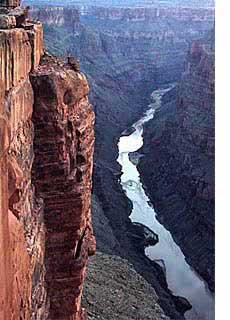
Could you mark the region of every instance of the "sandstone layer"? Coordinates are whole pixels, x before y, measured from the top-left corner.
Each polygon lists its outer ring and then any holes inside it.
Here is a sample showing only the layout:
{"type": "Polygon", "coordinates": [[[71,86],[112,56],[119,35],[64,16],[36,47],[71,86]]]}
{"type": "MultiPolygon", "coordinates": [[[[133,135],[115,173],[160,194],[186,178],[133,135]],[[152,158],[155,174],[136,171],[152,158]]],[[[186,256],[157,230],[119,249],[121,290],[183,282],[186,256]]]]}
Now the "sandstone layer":
{"type": "MultiPolygon", "coordinates": [[[[42,39],[42,28],[40,24],[30,24],[30,30],[15,28],[0,31],[0,49],[1,113],[1,200],[2,204],[1,209],[2,230],[1,235],[2,254],[1,265],[5,269],[1,273],[1,319],[38,319],[46,313],[44,304],[46,293],[44,285],[44,226],[42,217],[43,213],[42,202],[35,198],[33,186],[31,180],[31,172],[33,160],[33,127],[32,118],[34,95],[29,78],[29,72],[36,67],[43,52],[42,41],[39,47],[34,46],[34,39],[42,39]],[[34,280],[37,265],[41,265],[39,276],[34,280]]],[[[14,7],[20,2],[6,3],[6,6],[14,7]]]]}
{"type": "Polygon", "coordinates": [[[0,8],[4,14],[0,16],[0,23],[7,21],[8,17],[14,17],[14,25],[2,24],[0,32],[0,202],[0,239],[1,253],[0,270],[1,274],[0,293],[0,320],[84,319],[84,313],[81,308],[81,297],[88,254],[93,254],[95,250],[95,240],[92,232],[90,197],[93,156],[94,134],[93,126],[94,115],[88,100],[88,85],[84,75],[57,61],[51,62],[44,58],[41,65],[40,60],[44,56],[42,24],[28,20],[26,10],[15,7],[21,3],[18,1],[3,1],[0,8]]]}
{"type": "Polygon", "coordinates": [[[34,7],[31,12],[31,16],[39,20],[40,21],[45,21],[47,25],[51,26],[55,26],[62,27],[62,26],[71,28],[72,31],[75,32],[76,28],[80,21],[79,11],[74,8],[68,7],[56,7],[38,8],[34,7]]]}
{"type": "Polygon", "coordinates": [[[94,121],[94,115],[87,97],[89,90],[88,84],[84,75],[75,71],[68,65],[64,65],[52,58],[45,56],[36,71],[31,74],[31,80],[35,94],[33,117],[35,132],[34,146],[35,158],[33,166],[33,178],[37,196],[42,197],[44,204],[44,220],[46,228],[45,252],[46,280],[49,305],[49,319],[81,319],[83,315],[81,308],[81,295],[85,274],[87,257],[95,253],[95,241],[92,230],[91,217],[91,180],[93,161],[94,133],[93,127],[94,121]]]}

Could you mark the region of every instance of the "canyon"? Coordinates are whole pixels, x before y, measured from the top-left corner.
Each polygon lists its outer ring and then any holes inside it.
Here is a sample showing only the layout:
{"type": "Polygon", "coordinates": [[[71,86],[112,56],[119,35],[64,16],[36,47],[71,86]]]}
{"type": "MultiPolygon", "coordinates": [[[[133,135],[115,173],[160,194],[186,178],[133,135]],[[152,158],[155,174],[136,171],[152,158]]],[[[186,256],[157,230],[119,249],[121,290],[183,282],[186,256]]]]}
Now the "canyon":
{"type": "Polygon", "coordinates": [[[174,97],[174,104],[172,97],[166,103],[154,120],[148,123],[144,131],[144,146],[140,151],[143,155],[138,166],[141,174],[143,184],[145,185],[158,213],[158,218],[172,233],[185,254],[188,262],[207,282],[211,291],[214,291],[214,233],[215,213],[214,190],[214,168],[215,132],[214,128],[215,122],[214,113],[215,93],[214,80],[214,56],[213,45],[215,40],[211,31],[209,41],[203,44],[194,43],[188,54],[182,79],[177,88],[177,93],[174,97]]]}
{"type": "MultiPolygon", "coordinates": [[[[116,255],[128,260],[139,274],[143,276],[154,288],[164,312],[173,319],[183,319],[183,313],[189,307],[186,302],[172,295],[166,281],[163,270],[157,264],[146,257],[144,247],[143,233],[138,226],[133,226],[130,216],[133,205],[126,196],[120,184],[121,166],[117,163],[118,151],[118,141],[122,133],[129,135],[130,130],[125,130],[139,119],[149,104],[152,91],[166,84],[179,81],[183,93],[186,82],[187,91],[197,90],[201,80],[190,78],[195,67],[191,61],[188,64],[188,53],[192,47],[195,51],[200,41],[207,52],[210,48],[209,43],[204,43],[204,39],[210,39],[213,27],[213,10],[191,10],[179,9],[146,10],[142,8],[106,8],[91,6],[72,10],[71,17],[75,14],[77,23],[72,27],[65,23],[65,18],[59,20],[62,24],[56,22],[53,17],[59,15],[61,9],[54,7],[32,8],[32,17],[41,19],[44,23],[46,48],[55,55],[64,57],[70,53],[79,58],[82,68],[86,74],[91,88],[90,96],[96,115],[95,130],[96,138],[94,159],[92,216],[98,250],[105,254],[116,255]],[[181,79],[184,75],[185,67],[187,71],[187,82],[181,79]],[[197,89],[193,88],[196,81],[197,89]]],[[[157,217],[163,223],[174,207],[182,205],[182,201],[174,195],[164,195],[164,184],[152,185],[152,177],[159,173],[157,163],[165,156],[164,152],[153,160],[151,156],[153,147],[151,133],[158,129],[160,134],[165,127],[164,123],[166,115],[170,117],[179,107],[181,99],[177,86],[163,97],[163,107],[152,121],[145,126],[144,135],[143,157],[138,166],[142,181],[157,212],[157,217]],[[160,201],[155,195],[163,194],[160,201]],[[167,207],[159,204],[168,203],[167,207]],[[141,168],[148,168],[149,172],[141,168]]],[[[196,232],[197,221],[190,226],[193,233],[189,248],[187,239],[183,236],[188,230],[186,224],[188,218],[185,214],[181,218],[184,225],[184,232],[180,228],[180,224],[175,225],[170,220],[164,224],[170,231],[174,239],[180,246],[187,260],[209,284],[209,288],[213,291],[213,231],[206,234],[203,243],[196,232]],[[191,248],[194,244],[193,254],[191,248]],[[196,254],[196,248],[200,253],[196,254]]],[[[201,122],[205,115],[191,111],[191,117],[187,119],[186,128],[195,116],[201,122]]],[[[200,92],[200,104],[206,103],[213,111],[213,104],[200,92]]],[[[159,142],[164,150],[169,141],[164,134],[159,142]]],[[[161,169],[163,180],[167,173],[167,161],[161,169]]],[[[168,174],[168,179],[171,181],[175,167],[168,174]]],[[[195,124],[190,128],[190,132],[197,132],[194,128],[195,124]]],[[[212,162],[208,158],[206,162],[212,168],[212,162]]],[[[214,127],[209,121],[206,128],[214,127]]],[[[179,141],[178,146],[185,144],[184,141],[179,141]]],[[[190,177],[190,168],[186,173],[190,177]]],[[[188,206],[191,203],[188,195],[188,206]]],[[[209,138],[209,146],[213,142],[209,138]]],[[[203,130],[202,123],[199,132],[203,130]]],[[[202,63],[207,64],[203,58],[202,63]]],[[[213,220],[209,214],[208,219],[213,220]]],[[[200,108],[199,103],[196,110],[200,108]]]]}
{"type": "MultiPolygon", "coordinates": [[[[190,301],[172,291],[164,270],[161,265],[146,255],[146,248],[150,243],[144,234],[152,232],[151,241],[156,242],[161,236],[132,222],[133,204],[121,186],[122,168],[118,161],[118,142],[121,136],[129,136],[133,131],[132,125],[142,117],[151,101],[151,95],[154,90],[174,83],[174,87],[162,96],[162,106],[144,127],[143,137],[144,143],[137,161],[136,154],[130,156],[137,164],[143,186],[156,211],[156,217],[170,232],[175,243],[180,246],[187,261],[208,283],[210,290],[214,291],[214,195],[213,163],[214,151],[214,79],[213,22],[214,12],[212,8],[187,9],[164,8],[147,10],[142,8],[109,8],[102,3],[100,7],[87,5],[78,7],[47,7],[41,2],[31,8],[30,17],[21,26],[14,22],[15,8],[2,13],[8,17],[9,28],[1,31],[1,80],[5,89],[1,91],[1,159],[1,206],[4,210],[1,214],[2,274],[6,274],[2,286],[1,297],[6,297],[8,291],[14,294],[1,302],[2,319],[20,319],[47,319],[85,319],[87,309],[89,319],[165,319],[184,320],[191,307],[190,301]],[[97,241],[97,255],[92,258],[86,271],[87,257],[95,253],[95,234],[97,241]],[[26,43],[27,52],[22,54],[23,47],[19,42],[26,43]],[[14,282],[20,283],[21,292],[17,292],[14,282]],[[6,243],[10,242],[11,251],[6,251],[6,243]],[[45,52],[43,46],[43,32],[40,20],[43,24],[45,52]],[[19,256],[24,258],[19,268],[19,256]],[[81,306],[83,283],[85,287],[81,306]],[[14,266],[16,271],[10,271],[10,266],[14,266]],[[13,39],[8,33],[16,34],[13,39]],[[10,191],[13,183],[15,192],[10,191]]],[[[30,4],[34,1],[23,1],[30,4]]]]}

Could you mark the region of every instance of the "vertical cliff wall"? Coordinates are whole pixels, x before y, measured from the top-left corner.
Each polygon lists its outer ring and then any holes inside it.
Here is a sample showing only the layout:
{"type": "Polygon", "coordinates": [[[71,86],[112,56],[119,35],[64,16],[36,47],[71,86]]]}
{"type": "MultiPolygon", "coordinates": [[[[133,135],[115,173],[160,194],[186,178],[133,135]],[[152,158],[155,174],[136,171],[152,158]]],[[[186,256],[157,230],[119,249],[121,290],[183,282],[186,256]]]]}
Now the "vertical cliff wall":
{"type": "Polygon", "coordinates": [[[92,233],[90,199],[94,134],[93,128],[94,116],[87,98],[88,86],[85,76],[70,66],[51,59],[44,58],[41,65],[40,60],[44,56],[42,24],[28,21],[26,11],[18,7],[20,1],[1,1],[0,6],[0,202],[0,243],[1,253],[0,270],[1,274],[0,293],[0,320],[83,319],[80,302],[88,254],[93,254],[95,250],[95,241],[92,233]]]}
{"type": "MultiPolygon", "coordinates": [[[[1,92],[1,191],[1,229],[1,252],[2,256],[1,263],[3,270],[1,274],[1,319],[32,319],[32,304],[33,306],[33,319],[39,319],[45,313],[45,306],[44,267],[40,267],[40,275],[34,280],[34,275],[38,265],[44,266],[44,226],[42,217],[43,209],[42,203],[34,197],[34,188],[31,182],[31,171],[33,160],[33,139],[34,133],[32,119],[34,96],[29,77],[30,70],[37,67],[40,57],[43,53],[42,38],[42,26],[38,24],[28,24],[27,28],[19,28],[15,16],[11,10],[5,9],[0,18],[1,29],[0,34],[0,70],[1,92]],[[8,23],[13,20],[13,24],[8,23]]],[[[23,16],[24,12],[19,9],[19,15],[23,16]]],[[[18,4],[6,3],[12,7],[18,4]]]]}
{"type": "Polygon", "coordinates": [[[41,64],[37,70],[31,74],[31,80],[35,94],[33,120],[35,128],[35,137],[34,142],[35,158],[33,170],[35,187],[39,196],[44,199],[44,216],[46,228],[46,251],[45,255],[46,271],[46,279],[50,309],[49,319],[81,319],[82,312],[80,304],[82,288],[85,275],[86,262],[89,254],[93,254],[95,250],[95,241],[92,233],[91,216],[91,180],[93,160],[94,134],[93,128],[94,120],[94,114],[89,103],[87,96],[89,89],[85,76],[79,72],[74,71],[69,64],[65,66],[51,57],[44,57],[41,64]]]}

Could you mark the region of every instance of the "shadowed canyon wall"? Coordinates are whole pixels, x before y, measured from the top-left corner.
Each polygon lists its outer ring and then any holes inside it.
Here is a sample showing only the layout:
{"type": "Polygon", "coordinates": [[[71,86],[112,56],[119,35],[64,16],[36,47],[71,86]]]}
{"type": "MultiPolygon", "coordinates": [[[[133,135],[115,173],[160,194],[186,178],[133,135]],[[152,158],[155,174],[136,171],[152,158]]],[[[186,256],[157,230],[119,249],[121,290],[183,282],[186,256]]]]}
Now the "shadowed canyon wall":
{"type": "MultiPolygon", "coordinates": [[[[134,240],[131,221],[129,217],[132,207],[130,203],[119,184],[120,168],[116,161],[118,155],[117,142],[122,132],[140,117],[150,101],[150,95],[153,90],[163,84],[179,80],[184,69],[184,63],[190,44],[195,39],[205,34],[213,25],[213,11],[208,11],[208,18],[202,11],[198,17],[196,9],[193,16],[181,19],[182,12],[174,18],[175,11],[167,11],[164,16],[156,17],[155,10],[147,17],[147,10],[128,10],[118,9],[114,10],[110,8],[100,10],[90,7],[81,11],[80,22],[73,28],[69,26],[51,23],[54,10],[61,9],[47,8],[33,8],[32,15],[43,20],[45,32],[45,40],[48,50],[58,56],[65,56],[70,52],[80,59],[82,69],[86,72],[91,88],[91,99],[96,115],[95,129],[96,135],[93,181],[93,221],[99,250],[105,253],[115,254],[127,259],[142,276],[154,287],[160,303],[166,314],[177,320],[183,319],[183,302],[176,305],[175,301],[183,301],[173,296],[168,289],[164,274],[161,268],[145,256],[143,247],[138,247],[134,240]]],[[[76,8],[76,19],[79,19],[79,12],[76,8]]]]}
{"type": "Polygon", "coordinates": [[[40,23],[28,20],[26,10],[19,8],[14,9],[20,2],[1,1],[0,6],[0,138],[0,238],[1,254],[0,269],[1,273],[0,296],[0,320],[84,319],[84,312],[81,308],[81,297],[88,255],[95,253],[95,241],[92,230],[91,219],[91,182],[93,159],[94,133],[93,127],[94,115],[88,100],[88,86],[85,76],[73,65],[64,63],[44,54],[43,43],[43,29],[40,23]]]}
{"type": "Polygon", "coordinates": [[[154,119],[147,124],[144,131],[144,146],[141,150],[145,156],[140,159],[139,168],[143,181],[155,206],[159,218],[171,232],[176,241],[182,249],[189,263],[207,282],[210,289],[214,291],[214,265],[215,261],[214,254],[214,225],[215,221],[214,214],[214,138],[215,134],[214,125],[215,74],[214,67],[214,36],[211,32],[208,43],[194,42],[188,54],[182,79],[178,86],[176,95],[165,101],[165,104],[154,119]]]}

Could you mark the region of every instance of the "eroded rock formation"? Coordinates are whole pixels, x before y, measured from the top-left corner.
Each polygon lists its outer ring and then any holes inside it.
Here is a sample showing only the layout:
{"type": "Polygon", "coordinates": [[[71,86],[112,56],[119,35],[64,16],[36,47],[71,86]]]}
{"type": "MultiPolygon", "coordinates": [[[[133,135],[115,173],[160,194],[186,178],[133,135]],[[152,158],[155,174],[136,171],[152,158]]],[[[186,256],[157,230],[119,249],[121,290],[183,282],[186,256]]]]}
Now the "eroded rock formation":
{"type": "Polygon", "coordinates": [[[0,173],[0,246],[1,251],[0,268],[1,275],[0,292],[0,320],[83,319],[84,313],[81,308],[81,295],[88,255],[95,253],[95,241],[92,230],[90,198],[94,134],[93,126],[94,116],[88,100],[88,86],[85,76],[51,57],[44,56],[42,24],[27,20],[27,11],[18,7],[21,1],[1,1],[0,6],[0,173]]]}
{"type": "Polygon", "coordinates": [[[46,279],[50,309],[49,319],[73,319],[74,315],[79,315],[74,319],[81,319],[83,315],[81,309],[81,294],[85,273],[87,257],[95,253],[95,242],[92,230],[91,217],[91,180],[93,161],[94,133],[93,127],[94,121],[94,115],[87,97],[89,90],[88,84],[84,75],[73,70],[71,65],[63,65],[50,57],[44,57],[39,67],[31,75],[31,80],[35,94],[33,119],[35,130],[34,148],[35,152],[35,158],[33,170],[34,174],[34,182],[38,195],[44,199],[44,216],[46,228],[46,279]]]}
{"type": "MultiPolygon", "coordinates": [[[[3,284],[1,286],[1,319],[33,319],[40,319],[40,315],[44,315],[45,309],[44,304],[45,300],[44,273],[45,268],[41,267],[40,273],[35,281],[33,277],[37,264],[43,266],[44,254],[44,226],[42,216],[43,210],[42,203],[35,198],[34,191],[31,181],[31,171],[33,160],[33,131],[32,116],[34,96],[31,84],[29,80],[29,73],[32,68],[36,68],[43,52],[42,39],[42,26],[38,24],[29,24],[30,30],[28,31],[24,28],[18,28],[16,18],[12,15],[15,19],[15,27],[0,30],[0,58],[1,104],[1,184],[2,187],[1,200],[3,204],[1,208],[2,230],[1,237],[2,251],[1,267],[5,266],[1,276],[3,284]],[[36,306],[32,313],[32,306],[36,301],[36,306]],[[36,46],[34,42],[40,42],[40,47],[36,46]]],[[[4,4],[14,8],[20,1],[4,4]]],[[[8,7],[6,16],[10,16],[13,10],[8,7]]]]}
{"type": "Polygon", "coordinates": [[[214,8],[192,8],[176,6],[171,7],[166,4],[162,8],[158,3],[158,7],[128,7],[124,8],[120,7],[105,7],[93,6],[88,8],[87,13],[92,14],[101,19],[121,20],[132,21],[151,21],[153,22],[157,19],[165,19],[172,18],[177,20],[188,21],[194,20],[199,21],[209,20],[213,20],[214,16],[214,8]]]}

